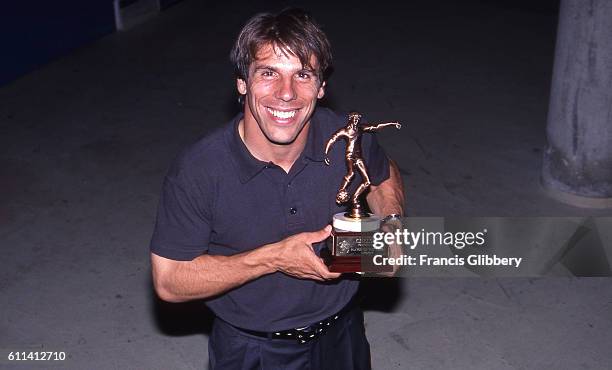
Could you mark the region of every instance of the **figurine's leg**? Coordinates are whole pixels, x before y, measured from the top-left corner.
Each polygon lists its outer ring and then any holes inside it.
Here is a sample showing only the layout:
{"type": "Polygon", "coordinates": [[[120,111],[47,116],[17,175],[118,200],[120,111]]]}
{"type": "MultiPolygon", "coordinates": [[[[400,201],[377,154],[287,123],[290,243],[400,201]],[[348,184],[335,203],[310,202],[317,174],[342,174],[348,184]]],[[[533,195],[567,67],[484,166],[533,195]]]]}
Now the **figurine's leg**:
{"type": "Polygon", "coordinates": [[[355,176],[354,165],[354,161],[351,159],[347,158],[347,174],[344,176],[342,185],[340,187],[340,191],[345,191],[351,181],[354,177],[355,176]]]}
{"type": "Polygon", "coordinates": [[[360,196],[371,184],[364,162],[360,158],[354,162],[361,175],[363,180],[359,187],[356,190],[351,201],[355,204],[357,204],[360,196]]]}
{"type": "Polygon", "coordinates": [[[350,158],[347,157],[347,174],[344,176],[342,184],[339,189],[336,199],[337,202],[341,204],[349,200],[349,195],[347,191],[348,186],[355,175],[354,166],[354,161],[350,158]]]}

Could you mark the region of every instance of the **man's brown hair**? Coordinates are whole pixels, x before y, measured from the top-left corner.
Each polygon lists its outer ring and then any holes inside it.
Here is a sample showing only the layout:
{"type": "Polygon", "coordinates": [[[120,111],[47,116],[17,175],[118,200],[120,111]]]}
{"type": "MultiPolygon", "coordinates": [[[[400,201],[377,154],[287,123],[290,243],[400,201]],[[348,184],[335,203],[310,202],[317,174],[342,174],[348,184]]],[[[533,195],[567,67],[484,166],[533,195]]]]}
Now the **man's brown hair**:
{"type": "Polygon", "coordinates": [[[231,60],[234,65],[237,77],[246,81],[250,64],[256,59],[257,52],[266,44],[270,44],[273,48],[297,57],[304,67],[312,68],[321,82],[326,81],[331,72],[332,60],[330,43],[321,28],[307,12],[298,8],[288,8],[276,14],[266,13],[257,14],[248,21],[242,29],[231,52],[231,60]],[[315,56],[319,67],[315,70],[310,64],[311,56],[315,56]]]}

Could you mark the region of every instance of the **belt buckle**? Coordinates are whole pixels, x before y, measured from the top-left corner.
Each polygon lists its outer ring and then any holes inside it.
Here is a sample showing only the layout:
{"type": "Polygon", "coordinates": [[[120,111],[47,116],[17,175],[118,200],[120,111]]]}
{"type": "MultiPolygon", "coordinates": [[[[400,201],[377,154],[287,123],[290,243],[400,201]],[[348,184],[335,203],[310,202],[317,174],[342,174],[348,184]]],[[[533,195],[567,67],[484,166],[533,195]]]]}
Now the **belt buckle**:
{"type": "Polygon", "coordinates": [[[318,324],[311,325],[301,328],[294,329],[296,333],[296,338],[299,343],[303,344],[313,340],[319,337],[324,334],[327,328],[330,324],[327,319],[323,321],[316,323],[318,324]]]}
{"type": "Polygon", "coordinates": [[[307,327],[293,329],[295,332],[295,337],[300,344],[304,344],[313,340],[317,338],[321,333],[322,332],[317,332],[317,331],[312,325],[310,326],[305,326],[307,327]]]}
{"type": "Polygon", "coordinates": [[[310,325],[300,328],[291,329],[287,335],[294,335],[295,339],[301,344],[304,344],[313,340],[324,334],[327,329],[340,317],[340,314],[337,314],[332,317],[325,319],[324,320],[312,325],[310,325]]]}

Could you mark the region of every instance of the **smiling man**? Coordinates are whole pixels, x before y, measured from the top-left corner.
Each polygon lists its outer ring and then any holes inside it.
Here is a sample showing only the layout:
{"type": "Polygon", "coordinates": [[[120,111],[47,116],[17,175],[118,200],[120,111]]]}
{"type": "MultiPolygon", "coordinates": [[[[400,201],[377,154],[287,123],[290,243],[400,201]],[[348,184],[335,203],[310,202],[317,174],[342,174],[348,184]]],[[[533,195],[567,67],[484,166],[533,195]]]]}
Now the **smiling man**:
{"type": "MultiPolygon", "coordinates": [[[[172,302],[204,299],[216,316],[209,342],[210,369],[370,369],[370,354],[361,312],[354,297],[359,283],[358,279],[330,272],[319,256],[324,240],[330,235],[332,215],[342,210],[335,203],[336,190],[345,172],[342,150],[331,151],[332,167],[324,166],[324,142],[346,122],[346,117],[316,105],[324,95],[331,64],[330,46],[325,34],[308,14],[299,9],[288,9],[276,14],[260,14],[249,20],[240,33],[231,54],[236,70],[236,85],[245,109],[225,126],[187,148],[177,159],[167,174],[160,199],[157,221],[151,244],[152,271],[155,289],[161,299],[172,302]]],[[[397,168],[386,156],[371,134],[363,139],[364,157],[370,168],[372,187],[367,197],[369,207],[377,214],[402,214],[403,192],[397,168]]]]}

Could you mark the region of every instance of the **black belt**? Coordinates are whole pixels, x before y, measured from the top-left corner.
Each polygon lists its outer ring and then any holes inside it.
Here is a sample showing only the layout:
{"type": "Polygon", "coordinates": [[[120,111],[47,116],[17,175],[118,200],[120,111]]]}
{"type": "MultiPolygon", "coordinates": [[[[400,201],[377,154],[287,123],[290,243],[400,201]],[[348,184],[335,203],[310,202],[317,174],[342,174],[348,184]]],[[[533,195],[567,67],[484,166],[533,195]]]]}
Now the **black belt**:
{"type": "Polygon", "coordinates": [[[255,336],[270,339],[285,339],[296,340],[298,343],[303,344],[311,341],[321,336],[341,318],[345,316],[351,310],[356,307],[356,300],[354,297],[344,308],[335,314],[313,324],[298,328],[273,332],[265,332],[246,329],[231,325],[239,331],[255,336]]]}

